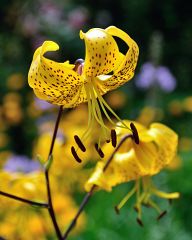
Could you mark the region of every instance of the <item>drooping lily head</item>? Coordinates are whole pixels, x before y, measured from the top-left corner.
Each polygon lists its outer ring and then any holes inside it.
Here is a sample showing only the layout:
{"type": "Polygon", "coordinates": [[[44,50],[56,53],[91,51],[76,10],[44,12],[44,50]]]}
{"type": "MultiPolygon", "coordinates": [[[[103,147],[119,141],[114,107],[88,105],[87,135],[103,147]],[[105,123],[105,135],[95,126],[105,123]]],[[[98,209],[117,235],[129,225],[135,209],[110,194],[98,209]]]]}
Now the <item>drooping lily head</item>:
{"type": "Polygon", "coordinates": [[[137,62],[139,50],[137,45],[134,40],[129,37],[125,32],[113,26],[112,26],[105,29],[97,28],[90,29],[87,33],[80,32],[80,38],[84,40],[86,50],[84,62],[82,59],[74,64],[70,64],[68,60],[63,63],[56,62],[45,57],[46,52],[59,50],[59,46],[55,42],[49,41],[45,41],[35,52],[28,76],[28,81],[30,86],[38,97],[54,104],[61,105],[65,108],[72,108],[83,102],[88,102],[89,113],[88,128],[87,132],[84,135],[84,139],[89,133],[93,125],[93,121],[96,120],[100,125],[105,139],[109,138],[109,130],[105,125],[102,116],[102,111],[111,123],[112,121],[106,110],[107,108],[117,119],[118,117],[108,105],[103,98],[102,95],[122,85],[133,77],[137,62]],[[114,36],[123,40],[127,45],[127,50],[126,54],[121,53],[114,36]]]}
{"type": "MultiPolygon", "coordinates": [[[[113,187],[119,184],[132,181],[136,181],[133,188],[120,203],[116,208],[118,210],[123,206],[132,195],[136,193],[136,202],[135,206],[138,212],[138,221],[141,220],[141,205],[144,204],[154,208],[161,214],[159,207],[151,200],[151,195],[156,195],[163,198],[174,199],[179,197],[179,193],[172,193],[168,194],[158,190],[153,184],[151,180],[151,176],[158,174],[161,170],[169,165],[174,159],[176,153],[178,141],[178,137],[176,133],[165,125],[158,123],[153,123],[148,129],[140,124],[135,122],[133,123],[138,132],[139,138],[139,144],[136,143],[133,135],[129,137],[119,146],[117,151],[112,150],[110,145],[107,145],[102,149],[109,152],[104,157],[114,155],[109,165],[107,157],[98,162],[96,167],[93,173],[85,185],[85,188],[88,192],[94,184],[100,189],[103,189],[107,191],[111,191],[113,187]]],[[[118,141],[127,134],[128,130],[124,128],[117,128],[116,130],[118,141]]],[[[130,121],[125,120],[126,125],[130,125],[130,121]]]]}

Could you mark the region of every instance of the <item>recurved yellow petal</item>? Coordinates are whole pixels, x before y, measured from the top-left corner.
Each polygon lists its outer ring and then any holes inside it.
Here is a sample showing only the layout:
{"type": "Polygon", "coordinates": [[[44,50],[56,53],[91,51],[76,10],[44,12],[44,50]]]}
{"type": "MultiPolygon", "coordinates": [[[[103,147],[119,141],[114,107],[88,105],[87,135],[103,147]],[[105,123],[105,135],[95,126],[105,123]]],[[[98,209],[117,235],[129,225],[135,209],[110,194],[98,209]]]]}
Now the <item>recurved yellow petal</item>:
{"type": "Polygon", "coordinates": [[[157,145],[159,150],[159,156],[155,166],[156,169],[160,169],[166,166],[171,163],[171,162],[175,156],[177,148],[178,142],[178,135],[172,130],[166,126],[162,124],[158,123],[153,123],[155,124],[152,124],[148,132],[154,139],[154,141],[157,145]]]}
{"type": "Polygon", "coordinates": [[[105,190],[107,191],[111,191],[113,186],[115,186],[121,183],[122,183],[137,179],[141,176],[143,175],[143,171],[140,168],[137,161],[135,154],[135,153],[132,148],[130,151],[123,153],[116,153],[111,163],[105,172],[103,172],[104,162],[98,162],[97,166],[92,175],[89,179],[85,185],[86,192],[90,190],[93,184],[94,184],[100,188],[105,190]]]}
{"type": "Polygon", "coordinates": [[[95,77],[102,74],[107,74],[114,70],[117,66],[120,56],[118,46],[114,38],[103,29],[97,28],[93,28],[86,33],[80,32],[80,37],[85,40],[86,51],[84,68],[83,73],[85,75],[89,77],[95,77]]]}
{"type": "Polygon", "coordinates": [[[88,180],[85,185],[85,189],[86,191],[90,191],[91,187],[94,185],[95,185],[101,188],[107,190],[105,191],[110,191],[111,189],[111,187],[106,178],[105,174],[103,172],[104,162],[98,162],[95,170],[91,176],[88,180]]]}
{"type": "Polygon", "coordinates": [[[112,90],[122,85],[129,80],[134,76],[134,72],[136,67],[139,53],[139,49],[135,41],[129,37],[130,36],[123,31],[119,29],[114,26],[111,26],[105,30],[107,33],[113,36],[118,37],[121,39],[127,44],[129,48],[125,56],[123,57],[122,53],[121,56],[121,62],[119,62],[119,66],[115,69],[114,73],[111,78],[110,78],[105,81],[102,80],[104,79],[100,79],[99,84],[101,84],[104,91],[107,91],[112,90]]]}
{"type": "Polygon", "coordinates": [[[55,104],[62,105],[69,108],[71,104],[74,100],[79,98],[78,94],[80,93],[80,88],[84,82],[83,78],[74,71],[72,70],[74,66],[67,61],[63,63],[59,63],[49,59],[44,56],[45,53],[49,51],[54,51],[59,48],[57,44],[51,41],[45,41],[42,46],[38,48],[34,54],[33,60],[29,71],[28,78],[29,85],[33,88],[37,96],[41,96],[42,99],[47,100],[55,104]]]}
{"type": "Polygon", "coordinates": [[[152,175],[154,174],[153,170],[157,160],[158,156],[158,149],[156,145],[152,142],[147,142],[147,143],[139,141],[141,142],[138,144],[134,143],[134,146],[135,154],[137,158],[137,163],[139,166],[142,172],[142,175],[152,175]]]}

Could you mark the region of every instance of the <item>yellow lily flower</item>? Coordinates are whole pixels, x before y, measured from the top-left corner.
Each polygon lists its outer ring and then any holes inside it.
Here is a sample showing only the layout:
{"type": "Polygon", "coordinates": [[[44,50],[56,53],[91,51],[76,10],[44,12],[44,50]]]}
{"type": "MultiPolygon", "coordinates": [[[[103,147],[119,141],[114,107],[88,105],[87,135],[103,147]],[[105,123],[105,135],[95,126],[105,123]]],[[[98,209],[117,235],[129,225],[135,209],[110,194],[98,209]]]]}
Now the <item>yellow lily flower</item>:
{"type": "MultiPolygon", "coordinates": [[[[85,184],[86,191],[90,191],[93,185],[97,185],[99,189],[103,189],[107,191],[111,191],[113,186],[134,180],[135,184],[133,188],[125,197],[116,208],[118,210],[123,206],[132,195],[136,193],[136,202],[135,206],[138,211],[138,223],[141,218],[141,205],[143,204],[148,205],[156,209],[160,213],[162,212],[157,205],[150,199],[151,195],[156,195],[162,198],[173,199],[179,197],[179,193],[165,193],[158,190],[151,182],[151,176],[158,174],[162,169],[170,165],[174,159],[176,153],[178,141],[178,137],[176,133],[165,125],[158,123],[151,124],[149,129],[138,123],[133,122],[139,134],[139,144],[136,144],[132,136],[122,143],[122,144],[114,155],[112,160],[106,169],[105,167],[107,160],[106,156],[110,156],[112,152],[111,146],[107,145],[104,146],[103,151],[109,151],[105,156],[104,161],[99,161],[92,175],[85,184]]],[[[128,129],[122,128],[116,128],[117,136],[118,140],[127,134],[128,129]]],[[[130,121],[125,120],[124,123],[129,126],[130,121]]]]}
{"type": "Polygon", "coordinates": [[[71,64],[67,61],[63,63],[59,63],[49,59],[44,56],[48,51],[55,51],[59,49],[59,47],[54,41],[46,41],[35,51],[29,72],[28,77],[29,86],[33,89],[36,96],[54,104],[62,105],[66,108],[72,108],[83,102],[88,102],[89,115],[88,120],[88,128],[82,139],[86,139],[93,127],[95,119],[102,128],[105,140],[109,138],[109,128],[104,123],[101,112],[100,107],[110,122],[114,123],[109,116],[106,110],[107,108],[119,121],[118,117],[108,105],[103,98],[102,95],[109,91],[117,88],[122,85],[133,77],[137,62],[139,51],[138,47],[134,40],[129,37],[130,36],[113,25],[105,29],[95,28],[91,29],[86,33],[80,32],[80,38],[84,40],[86,49],[85,60],[80,59],[76,61],[75,65],[71,64]],[[127,53],[125,55],[120,52],[117,44],[113,36],[118,37],[126,43],[128,47],[127,53]]]}

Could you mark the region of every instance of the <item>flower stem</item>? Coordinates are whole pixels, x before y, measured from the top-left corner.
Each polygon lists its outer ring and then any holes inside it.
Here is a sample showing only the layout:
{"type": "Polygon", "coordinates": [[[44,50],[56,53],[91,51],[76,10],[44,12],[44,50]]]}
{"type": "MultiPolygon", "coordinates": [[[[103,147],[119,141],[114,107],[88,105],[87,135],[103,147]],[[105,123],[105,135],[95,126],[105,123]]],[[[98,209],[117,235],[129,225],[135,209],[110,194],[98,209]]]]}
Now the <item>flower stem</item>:
{"type": "Polygon", "coordinates": [[[1,191],[0,190],[0,195],[16,200],[22,202],[26,203],[30,205],[36,206],[44,208],[48,208],[48,204],[47,203],[43,203],[37,202],[22,198],[23,197],[14,196],[16,195],[11,194],[1,191]]]}
{"type": "Polygon", "coordinates": [[[48,159],[52,154],[54,146],[57,133],[59,125],[59,124],[63,110],[63,106],[60,106],[57,118],[55,125],[53,134],[52,139],[52,140],[49,152],[48,159]]]}
{"type": "MultiPolygon", "coordinates": [[[[55,231],[57,236],[59,240],[62,240],[62,235],[60,230],[56,219],[55,214],[53,207],[52,200],[50,184],[49,175],[49,169],[48,167],[45,171],[46,186],[47,190],[48,206],[49,215],[50,215],[55,231]]],[[[59,124],[61,117],[63,109],[63,108],[64,107],[60,106],[57,118],[55,125],[53,134],[50,148],[48,158],[49,159],[52,154],[56,137],[59,125],[59,124]]]]}
{"type": "MultiPolygon", "coordinates": [[[[66,240],[69,234],[75,225],[78,219],[84,208],[87,204],[89,200],[93,194],[94,191],[97,186],[94,184],[91,188],[90,190],[85,196],[80,205],[79,209],[76,214],[71,223],[65,232],[62,239],[65,240],[66,240]]],[[[119,149],[122,144],[129,138],[133,138],[133,135],[131,134],[127,134],[122,138],[117,146],[114,150],[113,152],[107,161],[103,169],[103,172],[106,171],[113,158],[115,154],[119,149]]]]}
{"type": "Polygon", "coordinates": [[[63,239],[64,240],[66,240],[68,236],[68,235],[71,231],[75,225],[77,221],[77,220],[84,208],[88,202],[93,193],[93,192],[96,187],[96,185],[93,185],[91,189],[85,196],[80,206],[78,211],[73,219],[71,223],[64,234],[63,239]]]}

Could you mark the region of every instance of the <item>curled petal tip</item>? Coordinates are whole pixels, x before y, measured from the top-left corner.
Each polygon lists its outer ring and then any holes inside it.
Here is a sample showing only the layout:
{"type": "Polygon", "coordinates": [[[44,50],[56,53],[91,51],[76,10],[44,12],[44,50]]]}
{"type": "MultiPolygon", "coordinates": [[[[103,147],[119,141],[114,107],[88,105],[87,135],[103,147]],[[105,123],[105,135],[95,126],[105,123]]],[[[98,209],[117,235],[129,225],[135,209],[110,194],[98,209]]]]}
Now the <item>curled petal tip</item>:
{"type": "Polygon", "coordinates": [[[116,27],[112,25],[112,26],[107,27],[105,30],[107,30],[108,32],[108,30],[116,28],[116,27]]]}
{"type": "Polygon", "coordinates": [[[59,49],[59,45],[55,42],[53,41],[48,40],[44,41],[44,43],[42,45],[42,47],[44,47],[49,50],[49,49],[52,50],[58,50],[59,49]]]}
{"type": "Polygon", "coordinates": [[[79,34],[80,38],[80,39],[84,39],[84,36],[85,34],[81,29],[79,34]]]}

